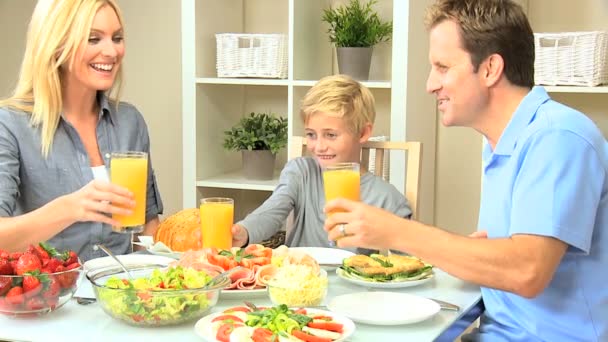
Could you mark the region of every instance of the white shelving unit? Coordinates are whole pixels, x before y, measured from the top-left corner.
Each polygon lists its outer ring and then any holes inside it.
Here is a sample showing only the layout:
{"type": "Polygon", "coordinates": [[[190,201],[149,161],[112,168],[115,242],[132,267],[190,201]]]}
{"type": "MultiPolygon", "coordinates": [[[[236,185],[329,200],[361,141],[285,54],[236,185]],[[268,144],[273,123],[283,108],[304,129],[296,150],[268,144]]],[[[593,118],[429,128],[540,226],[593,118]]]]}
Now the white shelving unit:
{"type": "MultiPolygon", "coordinates": [[[[235,219],[242,217],[268,197],[277,185],[279,172],[289,157],[285,151],[277,156],[275,179],[268,181],[252,181],[242,177],[240,153],[225,151],[223,147],[223,132],[236,124],[241,117],[251,112],[270,111],[288,119],[288,136],[303,135],[303,126],[299,117],[299,104],[304,95],[320,78],[337,72],[334,49],[328,40],[327,27],[321,20],[323,9],[348,2],[341,0],[182,0],[183,126],[183,207],[195,207],[202,196],[219,195],[235,197],[235,219]],[[288,35],[289,67],[287,79],[227,78],[216,78],[216,48],[215,33],[283,33],[288,35]]],[[[425,149],[430,147],[426,169],[429,179],[433,179],[434,165],[434,130],[418,130],[419,126],[434,120],[434,100],[429,96],[427,101],[408,102],[408,98],[420,96],[425,90],[418,80],[426,76],[428,69],[408,64],[408,58],[426,59],[427,49],[417,47],[410,37],[417,37],[423,45],[428,43],[423,24],[417,30],[410,31],[409,14],[422,18],[425,5],[428,1],[380,0],[374,7],[382,18],[392,20],[394,25],[392,42],[375,46],[369,80],[364,83],[376,97],[377,115],[374,135],[386,135],[397,141],[411,140],[422,141],[425,149]],[[408,85],[419,88],[413,91],[408,89],[408,85]]],[[[405,174],[405,155],[391,155],[391,181],[399,189],[403,189],[405,174]]],[[[432,201],[426,205],[427,217],[432,217],[432,201]]],[[[425,190],[432,194],[432,186],[425,190]]],[[[423,217],[425,206],[421,205],[423,217]]],[[[420,201],[424,205],[424,194],[420,201]]]]}

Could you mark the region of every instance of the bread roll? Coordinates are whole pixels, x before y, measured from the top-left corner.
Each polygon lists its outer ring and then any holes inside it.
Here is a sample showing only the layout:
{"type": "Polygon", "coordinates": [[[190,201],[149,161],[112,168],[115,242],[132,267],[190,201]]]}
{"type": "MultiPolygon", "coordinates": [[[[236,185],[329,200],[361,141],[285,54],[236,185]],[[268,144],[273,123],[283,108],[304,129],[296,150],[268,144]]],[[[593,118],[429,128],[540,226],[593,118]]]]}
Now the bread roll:
{"type": "Polygon", "coordinates": [[[202,245],[200,223],[200,215],[198,207],[191,209],[185,209],[170,216],[163,220],[159,225],[154,237],[155,242],[162,242],[174,251],[181,252],[191,250],[197,250],[201,249],[202,245]]]}

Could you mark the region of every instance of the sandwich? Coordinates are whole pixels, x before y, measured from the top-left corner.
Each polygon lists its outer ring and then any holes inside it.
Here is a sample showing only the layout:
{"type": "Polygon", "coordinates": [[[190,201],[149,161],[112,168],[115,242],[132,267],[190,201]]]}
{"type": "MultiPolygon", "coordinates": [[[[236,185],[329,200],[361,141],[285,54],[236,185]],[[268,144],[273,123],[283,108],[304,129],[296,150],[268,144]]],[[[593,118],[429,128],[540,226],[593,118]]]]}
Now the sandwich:
{"type": "Polygon", "coordinates": [[[344,259],[340,268],[345,276],[366,281],[377,282],[400,281],[407,281],[424,279],[432,276],[432,266],[412,256],[392,254],[388,256],[377,254],[371,254],[370,256],[364,255],[355,255],[344,259]]]}

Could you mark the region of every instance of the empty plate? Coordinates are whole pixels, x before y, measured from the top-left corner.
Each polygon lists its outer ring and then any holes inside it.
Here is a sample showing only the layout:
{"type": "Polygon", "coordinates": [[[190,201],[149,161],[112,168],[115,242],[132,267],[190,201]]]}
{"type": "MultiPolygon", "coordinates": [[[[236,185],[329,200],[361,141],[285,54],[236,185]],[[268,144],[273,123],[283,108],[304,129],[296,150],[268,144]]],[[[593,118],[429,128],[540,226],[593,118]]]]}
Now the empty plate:
{"type": "Polygon", "coordinates": [[[388,292],[359,292],[334,297],[328,304],[328,308],[332,311],[343,315],[351,319],[356,322],[377,325],[395,325],[410,324],[420,322],[430,318],[440,311],[440,307],[437,303],[426,298],[404,293],[388,292]]]}

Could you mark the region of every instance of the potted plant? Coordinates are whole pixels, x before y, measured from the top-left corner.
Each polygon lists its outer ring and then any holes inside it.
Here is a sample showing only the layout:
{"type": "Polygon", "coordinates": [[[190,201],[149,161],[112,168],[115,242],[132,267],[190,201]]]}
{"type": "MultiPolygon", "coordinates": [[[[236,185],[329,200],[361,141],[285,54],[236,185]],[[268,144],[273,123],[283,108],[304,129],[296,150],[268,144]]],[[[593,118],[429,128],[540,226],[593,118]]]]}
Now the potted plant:
{"type": "Polygon", "coordinates": [[[248,116],[243,117],[232,129],[224,132],[225,136],[223,147],[229,150],[241,151],[243,164],[244,176],[250,179],[272,179],[275,161],[277,152],[287,145],[287,120],[282,117],[277,117],[272,114],[251,112],[248,116]]]}
{"type": "Polygon", "coordinates": [[[368,78],[373,46],[381,42],[390,41],[392,34],[392,21],[383,22],[372,8],[373,5],[377,3],[377,0],[370,0],[363,5],[359,0],[351,0],[349,4],[334,8],[325,9],[323,15],[322,20],[330,25],[328,31],[330,41],[336,45],[339,72],[343,74],[347,74],[356,79],[361,80],[367,80],[368,78]]]}

